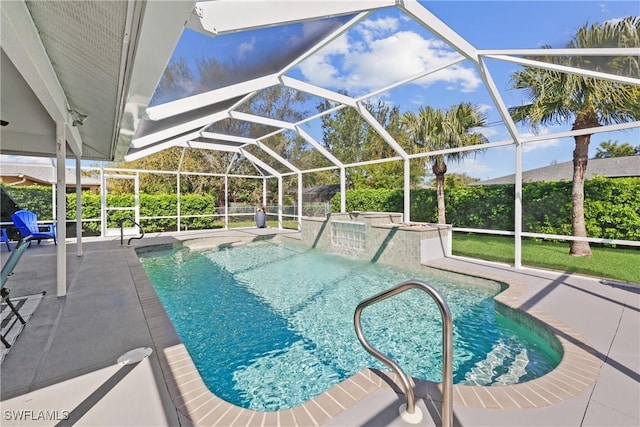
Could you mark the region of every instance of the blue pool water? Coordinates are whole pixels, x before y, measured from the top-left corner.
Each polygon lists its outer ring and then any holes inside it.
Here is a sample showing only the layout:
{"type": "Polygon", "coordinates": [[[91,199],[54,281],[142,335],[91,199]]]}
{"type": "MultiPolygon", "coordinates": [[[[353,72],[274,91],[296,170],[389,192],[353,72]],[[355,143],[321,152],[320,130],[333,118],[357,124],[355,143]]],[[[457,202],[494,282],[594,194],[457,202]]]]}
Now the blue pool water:
{"type": "MultiPolygon", "coordinates": [[[[497,283],[479,279],[459,281],[423,277],[393,268],[325,253],[295,245],[262,241],[234,247],[222,247],[202,252],[191,252],[185,249],[140,255],[141,261],[158,295],[209,389],[218,396],[236,405],[257,410],[277,410],[291,407],[306,401],[366,367],[387,369],[364,350],[356,338],[353,323],[354,309],[361,300],[408,279],[424,279],[441,293],[449,305],[454,322],[454,383],[481,385],[508,384],[526,381],[547,373],[558,364],[560,357],[547,342],[496,311],[493,298],[501,289],[497,283]]],[[[442,357],[440,312],[428,295],[418,290],[412,290],[365,309],[361,318],[365,334],[373,345],[396,360],[410,376],[440,382],[442,357]]]]}

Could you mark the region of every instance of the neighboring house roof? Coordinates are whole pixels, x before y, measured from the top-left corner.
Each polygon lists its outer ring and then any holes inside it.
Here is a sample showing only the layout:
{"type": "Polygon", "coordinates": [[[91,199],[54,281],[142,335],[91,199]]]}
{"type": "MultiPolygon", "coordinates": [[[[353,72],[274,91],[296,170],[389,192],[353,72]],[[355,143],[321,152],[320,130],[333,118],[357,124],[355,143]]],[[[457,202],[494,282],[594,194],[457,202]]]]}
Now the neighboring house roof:
{"type": "MultiPolygon", "coordinates": [[[[589,159],[585,175],[585,179],[589,179],[595,176],[602,176],[611,178],[622,177],[640,177],[640,156],[630,156],[628,157],[620,157],[597,159],[589,159]]],[[[527,171],[523,171],[522,178],[524,182],[559,181],[565,180],[570,182],[573,178],[573,162],[569,161],[527,171]]],[[[505,176],[469,184],[472,185],[484,185],[513,184],[515,181],[515,174],[505,176]]]]}
{"type": "MultiPolygon", "coordinates": [[[[56,183],[56,167],[52,165],[42,164],[14,163],[2,163],[0,166],[0,176],[24,177],[32,181],[49,185],[56,183]]],[[[81,185],[92,185],[96,186],[100,185],[100,180],[98,177],[86,176],[81,176],[81,185]]],[[[75,170],[66,168],[66,184],[70,186],[76,184],[75,170]]]]}

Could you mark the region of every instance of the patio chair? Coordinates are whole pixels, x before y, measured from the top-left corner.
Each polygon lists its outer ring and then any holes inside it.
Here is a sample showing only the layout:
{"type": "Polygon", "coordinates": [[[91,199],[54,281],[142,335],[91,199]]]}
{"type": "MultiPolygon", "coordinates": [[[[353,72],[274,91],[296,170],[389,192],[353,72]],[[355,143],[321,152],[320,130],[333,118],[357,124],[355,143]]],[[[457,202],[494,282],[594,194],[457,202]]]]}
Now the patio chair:
{"type": "Polygon", "coordinates": [[[5,243],[8,249],[8,251],[12,251],[11,250],[10,242],[6,229],[1,228],[3,229],[0,229],[0,243],[5,243]]]}
{"type": "MultiPolygon", "coordinates": [[[[18,321],[23,325],[27,323],[20,314],[17,308],[13,304],[9,298],[9,289],[5,287],[8,277],[12,274],[15,267],[26,249],[29,245],[31,240],[31,236],[26,236],[21,239],[10,256],[2,267],[0,275],[0,293],[2,301],[6,304],[16,317],[16,321],[18,321]]],[[[2,334],[0,334],[0,340],[5,346],[7,348],[12,347],[2,334]]]]}
{"type": "Polygon", "coordinates": [[[39,245],[42,239],[53,239],[55,244],[57,245],[55,229],[55,225],[38,225],[37,220],[37,215],[31,211],[25,210],[21,210],[12,214],[12,220],[15,226],[18,230],[23,238],[30,235],[33,237],[29,243],[30,246],[32,240],[37,240],[39,245]]]}

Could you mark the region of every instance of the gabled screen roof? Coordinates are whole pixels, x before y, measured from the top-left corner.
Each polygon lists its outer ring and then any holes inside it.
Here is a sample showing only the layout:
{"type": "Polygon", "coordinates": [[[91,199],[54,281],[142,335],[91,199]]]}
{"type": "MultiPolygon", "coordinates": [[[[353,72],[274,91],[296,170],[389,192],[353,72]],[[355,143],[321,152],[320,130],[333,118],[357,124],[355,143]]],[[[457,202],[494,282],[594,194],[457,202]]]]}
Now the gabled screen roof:
{"type": "MultiPolygon", "coordinates": [[[[362,162],[375,161],[382,151],[387,158],[408,160],[432,155],[428,150],[410,147],[386,128],[380,115],[384,108],[396,108],[402,114],[425,107],[445,109],[462,102],[472,104],[485,114],[487,127],[482,130],[488,145],[476,148],[499,147],[532,140],[531,130],[511,118],[508,108],[527,102],[524,92],[513,89],[513,72],[529,67],[605,80],[630,88],[640,86],[637,63],[639,47],[584,46],[570,43],[577,27],[607,17],[607,11],[586,2],[546,2],[543,9],[538,2],[389,2],[385,1],[313,3],[308,12],[295,3],[280,2],[262,3],[222,1],[197,3],[196,11],[178,44],[171,61],[133,140],[136,158],[149,146],[149,154],[172,144],[183,147],[189,140],[198,142],[198,148],[207,148],[207,138],[231,142],[241,148],[264,151],[263,155],[281,157],[272,164],[280,168],[283,159],[304,168],[296,154],[315,149],[325,160],[319,164],[335,167],[350,166],[326,138],[326,127],[348,112],[360,117],[363,135],[374,133],[389,148],[363,157],[362,162]],[[599,66],[613,56],[631,64],[614,70],[599,66]],[[562,23],[570,18],[575,27],[562,23]],[[222,23],[222,16],[233,17],[222,23]]],[[[547,127],[539,137],[550,141],[549,134],[558,133],[558,138],[571,137],[570,125],[547,127]]],[[[613,132],[631,129],[638,135],[639,121],[592,130],[613,132]]],[[[619,11],[632,10],[628,5],[621,5],[619,11]]]]}

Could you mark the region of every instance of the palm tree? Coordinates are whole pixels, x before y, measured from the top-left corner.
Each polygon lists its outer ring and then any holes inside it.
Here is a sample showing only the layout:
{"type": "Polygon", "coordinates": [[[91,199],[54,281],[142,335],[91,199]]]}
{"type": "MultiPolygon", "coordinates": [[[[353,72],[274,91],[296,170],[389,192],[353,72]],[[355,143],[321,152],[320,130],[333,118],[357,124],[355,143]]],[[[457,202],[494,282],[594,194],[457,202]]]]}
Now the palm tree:
{"type": "MultiPolygon", "coordinates": [[[[433,151],[464,147],[485,143],[487,139],[480,133],[473,130],[486,124],[486,117],[477,107],[466,102],[452,107],[448,110],[436,109],[427,106],[419,109],[417,114],[410,112],[403,114],[402,121],[412,143],[424,150],[433,151]]],[[[432,165],[432,170],[436,177],[436,188],[438,208],[438,224],[446,224],[444,193],[445,187],[445,175],[447,171],[447,161],[451,160],[460,161],[464,158],[476,154],[478,150],[434,155],[429,158],[432,165]]]]}
{"type": "MultiPolygon", "coordinates": [[[[636,120],[640,117],[640,87],[549,70],[527,67],[511,76],[513,88],[525,90],[530,99],[530,104],[509,108],[514,121],[528,122],[535,131],[540,124],[562,124],[572,120],[572,130],[576,130],[636,120]]],[[[572,48],[621,47],[640,47],[640,17],[629,17],[615,23],[607,22],[600,24],[586,25],[580,28],[567,47],[572,48]]],[[[584,215],[584,175],[586,171],[590,139],[591,135],[574,136],[575,148],[573,154],[572,223],[573,237],[587,237],[584,215]]],[[[638,78],[640,74],[637,57],[612,57],[555,56],[543,58],[545,62],[583,68],[620,75],[632,76],[638,78]]],[[[570,254],[576,256],[591,256],[589,242],[571,241],[570,254]]]]}

